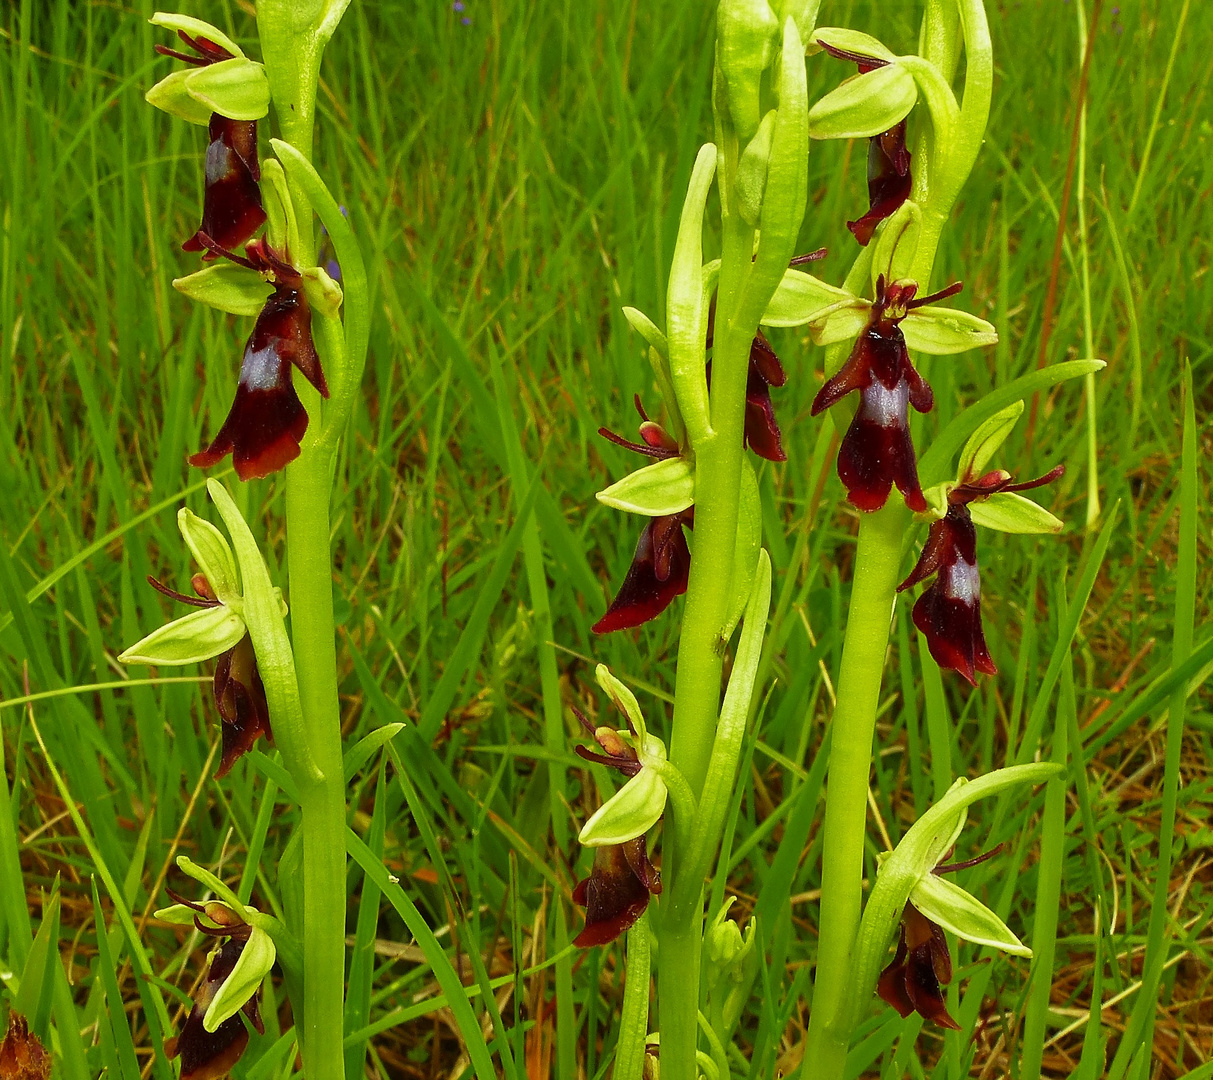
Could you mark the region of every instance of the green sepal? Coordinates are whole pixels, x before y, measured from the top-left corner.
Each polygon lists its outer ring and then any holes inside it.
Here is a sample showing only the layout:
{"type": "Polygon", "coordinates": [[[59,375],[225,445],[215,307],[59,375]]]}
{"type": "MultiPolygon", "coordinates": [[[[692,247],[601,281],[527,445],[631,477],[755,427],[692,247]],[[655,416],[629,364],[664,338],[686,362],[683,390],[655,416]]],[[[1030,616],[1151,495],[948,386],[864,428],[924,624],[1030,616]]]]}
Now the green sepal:
{"type": "Polygon", "coordinates": [[[254,926],[231,973],[222,983],[211,1001],[203,1018],[203,1027],[209,1033],[215,1032],[220,1024],[236,1014],[258,991],[265,976],[269,974],[276,960],[276,949],[273,939],[263,930],[254,926]]]}
{"type": "Polygon", "coordinates": [[[744,144],[752,138],[759,127],[760,115],[760,93],[763,73],[770,64],[780,23],[766,0],[722,0],[717,14],[717,63],[725,84],[725,96],[730,120],[740,142],[744,144]]]}
{"type": "Polygon", "coordinates": [[[1032,953],[995,913],[958,885],[936,874],[928,873],[921,878],[910,894],[909,899],[926,918],[963,939],[978,945],[990,946],[1015,955],[1031,958],[1032,953]]]}
{"type": "Polygon", "coordinates": [[[199,126],[208,127],[213,110],[209,106],[192,96],[188,91],[186,83],[190,76],[196,73],[197,69],[189,68],[173,71],[150,88],[144,95],[146,101],[153,106],[177,118],[199,126]]]}
{"type": "Polygon", "coordinates": [[[666,784],[656,769],[645,767],[634,776],[587,820],[579,835],[581,845],[592,847],[620,844],[644,835],[662,816],[668,796],[666,784]]]}
{"type": "Polygon", "coordinates": [[[973,523],[1001,532],[1025,535],[1059,533],[1064,527],[1064,523],[1048,511],[1031,500],[1015,492],[997,492],[982,500],[976,500],[968,506],[973,523]]]}
{"type": "Polygon", "coordinates": [[[175,925],[189,926],[193,927],[196,914],[194,909],[184,904],[174,904],[168,907],[154,911],[152,915],[155,919],[175,925]]]}
{"type": "Polygon", "coordinates": [[[1024,410],[1024,401],[1020,399],[982,422],[970,436],[960,454],[957,476],[959,483],[971,482],[985,474],[988,463],[1005,441],[1024,410]]]}
{"type": "Polygon", "coordinates": [[[246,267],[227,262],[215,262],[196,272],[172,281],[173,287],[188,298],[224,312],[244,316],[258,316],[267,299],[273,294],[273,287],[258,272],[246,267]]]}
{"type": "Polygon", "coordinates": [[[822,51],[821,42],[842,51],[889,62],[896,60],[896,55],[877,39],[865,33],[847,28],[835,27],[821,27],[813,31],[813,41],[809,46],[807,51],[809,55],[822,51]]]}
{"type": "Polygon", "coordinates": [[[672,515],[687,509],[694,503],[695,474],[690,464],[681,456],[655,462],[628,475],[597,494],[597,500],[606,505],[630,513],[653,517],[672,515]]]}
{"type": "MultiPolygon", "coordinates": [[[[961,805],[955,812],[944,816],[938,824],[933,837],[927,845],[920,870],[924,873],[930,872],[953,850],[967,821],[968,809],[967,805],[961,805]]],[[[945,797],[963,789],[969,782],[963,775],[954,781],[945,797]]]]}
{"type": "Polygon", "coordinates": [[[202,37],[219,46],[237,58],[244,58],[245,54],[235,42],[212,24],[187,15],[176,13],[156,12],[149,20],[150,24],[177,32],[183,32],[192,37],[202,37]]]}
{"type": "Polygon", "coordinates": [[[244,922],[251,924],[256,911],[243,904],[232,890],[217,876],[194,862],[187,856],[176,856],[175,862],[178,868],[187,876],[201,884],[217,896],[244,922]]]}
{"type": "Polygon", "coordinates": [[[810,334],[815,344],[825,346],[854,339],[867,327],[871,319],[872,301],[852,296],[847,299],[840,300],[830,307],[818,312],[809,324],[810,334]]]}
{"type": "Polygon", "coordinates": [[[931,305],[910,311],[900,325],[908,348],[932,355],[949,355],[998,343],[998,335],[995,327],[987,321],[962,310],[931,305]]]}
{"type": "Polygon", "coordinates": [[[922,222],[921,209],[913,199],[906,199],[890,217],[881,223],[876,238],[871,267],[871,279],[873,294],[876,290],[877,278],[883,274],[886,281],[896,281],[910,276],[917,252],[922,222]]]}
{"type": "Polygon", "coordinates": [[[763,118],[756,132],[740,155],[736,175],[736,185],[738,196],[738,211],[747,224],[754,226],[758,224],[767,180],[769,162],[777,110],[769,110],[763,118]]]}
{"type": "Polygon", "coordinates": [[[160,627],[118,655],[119,662],[126,664],[145,664],[163,666],[183,666],[214,658],[234,647],[245,636],[246,628],[243,618],[224,604],[198,610],[160,627]]]}
{"type": "Polygon", "coordinates": [[[707,196],[716,170],[717,152],[713,144],[705,144],[698,152],[684,202],[670,271],[667,298],[667,329],[671,377],[681,415],[693,447],[710,432],[710,417],[705,365],[707,308],[703,286],[702,232],[707,196]]]}
{"type": "Polygon", "coordinates": [[[332,319],[337,318],[343,301],[343,292],[340,284],[331,277],[323,267],[313,266],[302,269],[302,289],[313,311],[321,316],[332,319]]]}
{"type": "Polygon", "coordinates": [[[727,622],[720,632],[725,641],[731,636],[746,609],[752,595],[761,546],[761,502],[756,473],[748,457],[743,457],[739,495],[738,517],[731,588],[733,598],[727,622]]]}
{"type": "Polygon", "coordinates": [[[595,676],[599,686],[611,699],[616,708],[625,715],[639,737],[643,739],[647,732],[643,716],[636,698],[632,691],[610,671],[606,664],[596,665],[595,676]]]}
{"type": "Polygon", "coordinates": [[[267,115],[270,101],[269,84],[262,64],[241,57],[237,57],[190,71],[184,85],[189,96],[216,113],[235,121],[256,121],[267,115]]]}
{"type": "Polygon", "coordinates": [[[775,327],[793,327],[812,322],[837,304],[854,302],[855,298],[848,292],[800,270],[789,268],[784,273],[760,321],[763,325],[775,327]]]}
{"type": "Polygon", "coordinates": [[[288,258],[296,257],[300,247],[297,218],[283,166],[277,158],[269,157],[262,163],[261,188],[263,205],[266,215],[266,234],[270,247],[276,252],[285,252],[288,258]]]}
{"type": "Polygon", "coordinates": [[[195,514],[186,507],[181,507],[177,517],[179,530],[216,597],[221,604],[239,609],[241,596],[235,557],[227,540],[216,526],[195,514]]]}
{"type": "Polygon", "coordinates": [[[914,78],[900,63],[895,62],[860,75],[852,76],[814,104],[809,113],[809,131],[813,139],[869,138],[889,130],[906,117],[917,101],[918,88],[914,78]]]}

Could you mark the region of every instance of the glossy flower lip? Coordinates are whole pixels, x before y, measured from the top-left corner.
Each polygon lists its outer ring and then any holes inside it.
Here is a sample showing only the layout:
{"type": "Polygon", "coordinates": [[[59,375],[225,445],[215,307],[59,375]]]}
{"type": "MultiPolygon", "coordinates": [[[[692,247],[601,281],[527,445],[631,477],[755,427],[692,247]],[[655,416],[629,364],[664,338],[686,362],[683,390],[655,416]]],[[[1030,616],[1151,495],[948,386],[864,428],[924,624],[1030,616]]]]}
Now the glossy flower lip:
{"type": "Polygon", "coordinates": [[[591,628],[596,635],[639,626],[657,617],[680,595],[687,591],[690,569],[690,550],[683,529],[693,525],[693,508],[675,514],[652,518],[641,533],[631,564],[620,588],[605,614],[591,628]]]}
{"type": "Polygon", "coordinates": [[[586,908],[586,926],[574,940],[574,944],[583,948],[609,943],[633,925],[646,910],[651,896],[661,893],[660,873],[648,859],[646,838],[642,836],[628,842],[596,848],[593,868],[589,877],[578,883],[572,893],[573,902],[586,908]]]}
{"type": "MultiPolygon", "coordinates": [[[[857,220],[847,222],[847,227],[862,246],[867,246],[880,222],[891,216],[908,198],[912,188],[911,157],[906,144],[906,121],[902,120],[892,128],[869,139],[867,178],[869,198],[869,210],[857,220]]],[[[817,43],[829,54],[837,59],[856,63],[860,75],[888,65],[888,60],[837,48],[818,38],[817,43]]]]}
{"type": "Polygon", "coordinates": [[[995,676],[998,670],[988,651],[982,622],[980,573],[978,567],[976,530],[969,507],[995,495],[1029,490],[1051,482],[1064,473],[1064,466],[1059,466],[1039,478],[1015,485],[1007,472],[999,469],[952,487],[947,496],[948,504],[944,516],[931,524],[926,544],[912,572],[898,587],[899,593],[935,575],[935,581],[917,598],[912,611],[913,622],[926,638],[930,654],[941,668],[954,670],[974,686],[977,672],[995,676]]]}
{"type": "Polygon", "coordinates": [[[242,258],[224,250],[221,254],[237,263],[274,276],[274,291],[263,307],[245,347],[237,391],[230,412],[209,446],[188,458],[191,465],[209,468],[231,453],[236,471],[241,480],[268,476],[297,458],[310,420],[293,386],[290,369],[295,366],[323,397],[328,397],[328,389],[312,337],[312,313],[302,289],[302,278],[296,269],[262,243],[249,244],[249,258],[242,258]]]}
{"type": "Polygon", "coordinates": [[[903,1018],[915,1012],[944,1028],[960,1031],[960,1026],[948,1013],[943,989],[952,979],[952,964],[943,930],[918,911],[912,903],[907,903],[902,916],[899,940],[895,957],[879,976],[878,991],[881,998],[894,1007],[903,1018]]]}
{"type": "Polygon", "coordinates": [[[911,363],[906,342],[899,325],[909,312],[960,290],[959,284],[926,297],[916,298],[917,284],[911,281],[886,282],[883,275],[878,278],[875,298],[866,329],[861,333],[843,367],[820,388],[810,412],[815,416],[857,390],[860,396],[859,407],[840,446],[837,469],[852,505],[863,512],[882,508],[895,484],[911,511],[926,512],[927,505],[918,476],[916,456],[909,429],[909,406],[924,414],[934,406],[933,391],[911,363]]]}
{"type": "Polygon", "coordinates": [[[249,240],[266,220],[259,183],[260,171],[257,144],[257,121],[232,120],[214,112],[209,123],[209,141],[205,157],[204,205],[200,227],[181,247],[188,252],[204,252],[203,258],[208,261],[216,258],[215,247],[232,250],[249,240]]]}

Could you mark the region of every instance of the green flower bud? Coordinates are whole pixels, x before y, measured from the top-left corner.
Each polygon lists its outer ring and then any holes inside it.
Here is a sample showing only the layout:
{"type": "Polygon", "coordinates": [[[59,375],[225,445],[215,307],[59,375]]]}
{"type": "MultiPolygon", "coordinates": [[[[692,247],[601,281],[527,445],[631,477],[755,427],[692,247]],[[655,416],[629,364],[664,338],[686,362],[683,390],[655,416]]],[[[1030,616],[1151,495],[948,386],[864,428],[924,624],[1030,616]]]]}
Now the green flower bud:
{"type": "Polygon", "coordinates": [[[343,292],[340,284],[333,279],[323,267],[313,266],[303,269],[301,273],[303,291],[314,313],[332,319],[337,319],[343,300],[343,292]]]}
{"type": "Polygon", "coordinates": [[[748,456],[743,458],[731,593],[733,597],[728,620],[721,630],[721,637],[727,641],[744,613],[753,591],[761,546],[761,502],[756,473],[748,456]]]}
{"type": "Polygon", "coordinates": [[[684,457],[672,457],[654,463],[634,472],[597,494],[597,499],[605,505],[630,513],[653,517],[659,517],[679,513],[693,505],[695,480],[693,468],[684,457]]]}
{"type": "Polygon", "coordinates": [[[760,94],[762,75],[771,62],[780,23],[766,0],[722,0],[718,13],[717,63],[725,84],[725,93],[729,116],[738,138],[743,143],[748,142],[758,129],[760,116],[760,94]]]}
{"type": "Polygon", "coordinates": [[[738,195],[738,210],[744,220],[751,226],[758,225],[767,179],[769,161],[777,112],[771,109],[763,118],[756,133],[746,146],[740,157],[736,177],[736,184],[738,195]]]}
{"type": "Polygon", "coordinates": [[[283,166],[277,158],[267,158],[262,165],[261,188],[264,208],[267,217],[266,232],[270,247],[277,252],[284,252],[288,258],[296,257],[300,247],[296,213],[283,166]]]}

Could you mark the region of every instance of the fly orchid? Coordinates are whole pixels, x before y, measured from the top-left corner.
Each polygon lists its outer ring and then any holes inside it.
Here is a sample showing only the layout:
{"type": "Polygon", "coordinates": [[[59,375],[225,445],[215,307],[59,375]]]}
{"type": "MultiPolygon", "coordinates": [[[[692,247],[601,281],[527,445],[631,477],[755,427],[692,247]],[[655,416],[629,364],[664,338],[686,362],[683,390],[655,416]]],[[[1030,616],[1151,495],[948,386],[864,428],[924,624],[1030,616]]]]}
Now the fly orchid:
{"type": "Polygon", "coordinates": [[[915,624],[925,637],[932,656],[940,667],[954,670],[975,686],[975,672],[992,675],[998,672],[986,645],[981,616],[976,524],[1006,532],[1026,534],[1059,532],[1064,523],[1040,506],[1017,493],[1046,485],[1065,473],[1062,464],[1036,479],[1016,484],[1005,470],[984,471],[992,454],[1001,445],[1023,409],[1022,400],[1000,412],[978,428],[963,451],[957,480],[934,487],[929,494],[935,518],[916,566],[898,588],[901,592],[935,575],[935,580],[917,599],[912,614],[915,624]]]}
{"type": "Polygon", "coordinates": [[[151,22],[175,30],[189,53],[156,44],[155,52],[184,62],[188,67],[170,74],[147,93],[147,101],[161,109],[208,128],[209,141],[205,157],[205,181],[202,220],[198,229],[183,245],[184,251],[203,252],[204,260],[214,260],[216,248],[231,250],[249,240],[266,220],[259,183],[261,176],[257,144],[257,121],[268,112],[269,90],[263,66],[249,60],[233,41],[212,25],[184,16],[158,13],[151,22]]]}
{"type": "MultiPolygon", "coordinates": [[[[243,614],[243,602],[234,556],[226,539],[216,527],[183,507],[178,514],[178,524],[183,538],[202,570],[191,579],[196,597],[177,592],[149,577],[149,583],[165,596],[199,609],[156,630],[118,655],[121,663],[179,667],[216,658],[213,692],[222,723],[222,756],[215,777],[222,778],[242,755],[251,749],[259,737],[272,738],[269,710],[253,647],[243,614]]],[[[287,608],[275,590],[283,616],[287,608]]]]}

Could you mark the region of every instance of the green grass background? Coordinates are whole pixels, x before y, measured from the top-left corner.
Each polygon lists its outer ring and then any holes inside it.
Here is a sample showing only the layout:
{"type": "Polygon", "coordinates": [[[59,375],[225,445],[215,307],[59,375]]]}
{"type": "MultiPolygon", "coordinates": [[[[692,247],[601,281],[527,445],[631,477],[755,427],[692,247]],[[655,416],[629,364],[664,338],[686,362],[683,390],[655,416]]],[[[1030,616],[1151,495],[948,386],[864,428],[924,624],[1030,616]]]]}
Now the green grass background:
{"type": "MultiPolygon", "coordinates": [[[[619,311],[630,302],[661,322],[663,286],[683,191],[698,144],[710,137],[711,3],[466,0],[466,23],[445,1],[354,1],[324,60],[316,162],[362,238],[375,284],[366,388],[340,455],[333,521],[345,737],[405,719],[395,764],[364,763],[351,786],[352,825],[407,889],[474,998],[484,1032],[459,1035],[423,950],[357,864],[351,863],[351,1067],[393,1077],[458,1076],[487,1044],[505,1077],[606,1076],[622,986],[618,947],[571,955],[563,946],[581,924],[568,892],[590,863],[572,837],[610,782],[575,759],[571,705],[604,717],[590,660],[630,676],[657,732],[668,732],[678,608],[642,631],[593,640],[588,632],[629,562],[637,526],[596,504],[592,493],[635,464],[595,429],[633,430],[632,393],[656,401],[641,347],[619,311]],[[536,476],[532,515],[511,531],[536,476]]],[[[1095,24],[1082,178],[1071,200],[1047,362],[1095,354],[1100,518],[1086,530],[1089,412],[1077,382],[1045,393],[1031,445],[1021,422],[1001,460],[1024,477],[1065,461],[1069,472],[1044,498],[1068,524],[1062,539],[981,536],[987,634],[1001,673],[974,692],[927,664],[900,604],[878,735],[868,864],[948,782],[1038,752],[1072,762],[1066,787],[976,809],[963,858],[990,836],[1010,849],[967,879],[1046,960],[1029,982],[1029,963],[962,947],[952,1003],[967,1031],[947,1038],[875,1008],[851,1059],[851,1076],[1213,1076],[1210,974],[1210,634],[1207,524],[1183,547],[1208,494],[1213,130],[1208,56],[1213,10],[1200,0],[1122,0],[1095,24]],[[1167,962],[1131,1048],[1114,1057],[1138,999],[1152,909],[1167,962]],[[1181,492],[1181,371],[1188,359],[1195,388],[1188,487],[1181,492]],[[1171,675],[1175,612],[1195,602],[1194,661],[1171,675]],[[1159,901],[1154,890],[1168,806],[1175,808],[1174,862],[1159,901]],[[1062,608],[1091,592],[1070,647],[1062,608]],[[1167,729],[1171,731],[1178,800],[1165,795],[1167,729]],[[1108,1007],[1088,1024],[1092,994],[1108,1007]]],[[[204,672],[121,670],[115,654],[172,614],[145,575],[182,587],[192,570],[174,525],[180,503],[210,513],[184,455],[205,444],[227,412],[248,322],[188,305],[169,284],[194,266],[178,245],[197,226],[203,134],[144,105],[142,92],[170,66],[153,55],[152,3],[9,0],[0,63],[0,722],[11,807],[0,803],[0,956],[9,988],[59,1049],[63,1076],[172,1074],[153,1051],[203,967],[204,944],[150,921],[179,853],[213,868],[267,910],[278,905],[276,863],[295,814],[271,755],[254,754],[220,784],[208,778],[218,724],[204,672]]],[[[790,330],[773,338],[791,377],[774,396],[790,461],[761,471],[766,541],[777,573],[770,697],[750,741],[712,900],[735,893],[734,914],[758,914],[765,960],[739,1037],[735,1076],[769,1077],[797,1066],[815,941],[823,735],[838,664],[856,522],[825,454],[831,432],[809,416],[823,354],[790,330]]],[[[984,392],[1036,367],[1082,56],[1073,2],[989,0],[998,71],[989,137],[941,249],[935,286],[963,278],[963,304],[999,327],[997,348],[929,364],[938,403],[919,444],[984,392]]],[[[855,248],[843,224],[865,205],[863,146],[814,144],[802,248],[830,247],[821,275],[840,282],[855,248]]],[[[918,4],[824,1],[820,23],[870,30],[899,52],[914,48],[918,4]]],[[[282,486],[270,479],[239,490],[278,580],[285,580],[282,486]]],[[[235,1073],[256,1080],[288,1073],[294,1060],[269,1000],[269,1023],[235,1073]]],[[[248,3],[188,3],[257,53],[248,3]]],[[[814,98],[841,80],[842,66],[819,56],[807,68],[814,98]]]]}

